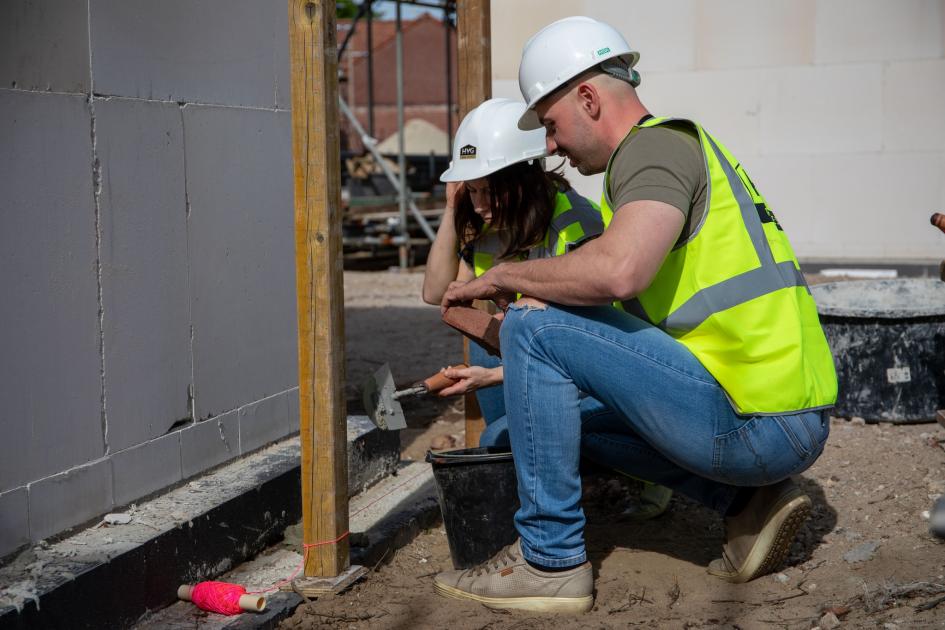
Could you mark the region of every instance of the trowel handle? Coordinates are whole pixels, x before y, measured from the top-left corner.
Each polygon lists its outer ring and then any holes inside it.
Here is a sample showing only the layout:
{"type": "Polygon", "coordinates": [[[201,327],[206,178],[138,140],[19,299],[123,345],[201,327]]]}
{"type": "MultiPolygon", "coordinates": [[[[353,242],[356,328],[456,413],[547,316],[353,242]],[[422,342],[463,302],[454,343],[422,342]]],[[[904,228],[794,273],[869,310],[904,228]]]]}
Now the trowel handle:
{"type": "MultiPolygon", "coordinates": [[[[445,388],[456,383],[458,381],[445,376],[444,372],[439,372],[434,375],[424,380],[422,383],[429,393],[436,393],[445,388]]],[[[463,363],[448,367],[455,368],[466,368],[470,366],[463,363]]]]}

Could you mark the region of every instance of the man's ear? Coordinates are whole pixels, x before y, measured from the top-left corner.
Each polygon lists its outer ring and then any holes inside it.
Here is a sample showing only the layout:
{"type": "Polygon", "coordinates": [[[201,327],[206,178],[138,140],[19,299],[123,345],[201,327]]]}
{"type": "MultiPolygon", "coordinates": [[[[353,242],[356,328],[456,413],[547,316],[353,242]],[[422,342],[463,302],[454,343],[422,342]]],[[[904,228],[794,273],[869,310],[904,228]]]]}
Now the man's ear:
{"type": "Polygon", "coordinates": [[[588,81],[580,83],[577,87],[575,94],[581,109],[592,118],[595,119],[599,117],[601,104],[599,90],[594,84],[588,81]]]}

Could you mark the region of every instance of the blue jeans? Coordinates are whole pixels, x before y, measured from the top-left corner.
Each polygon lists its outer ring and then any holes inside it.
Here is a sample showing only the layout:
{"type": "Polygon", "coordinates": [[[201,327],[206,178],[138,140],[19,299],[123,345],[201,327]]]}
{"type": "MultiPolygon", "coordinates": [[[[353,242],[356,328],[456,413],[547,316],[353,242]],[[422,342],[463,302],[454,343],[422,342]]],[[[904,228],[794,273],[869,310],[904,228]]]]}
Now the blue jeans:
{"type": "MultiPolygon", "coordinates": [[[[501,383],[490,387],[480,389],[475,392],[486,427],[480,436],[479,446],[509,446],[507,423],[505,416],[504,387],[501,383]]],[[[502,365],[501,358],[490,355],[480,346],[474,342],[469,343],[469,353],[470,365],[492,368],[502,365]]]]}
{"type": "Polygon", "coordinates": [[[808,468],[819,457],[830,430],[827,415],[820,411],[777,416],[741,416],[735,413],[721,386],[686,347],[661,330],[636,317],[609,307],[569,307],[554,305],[544,308],[512,305],[501,328],[508,426],[516,468],[521,507],[514,517],[526,560],[546,566],[567,567],[586,561],[583,533],[586,518],[581,507],[581,484],[578,468],[581,454],[603,465],[668,487],[724,513],[739,488],[772,484],[808,468]]]}

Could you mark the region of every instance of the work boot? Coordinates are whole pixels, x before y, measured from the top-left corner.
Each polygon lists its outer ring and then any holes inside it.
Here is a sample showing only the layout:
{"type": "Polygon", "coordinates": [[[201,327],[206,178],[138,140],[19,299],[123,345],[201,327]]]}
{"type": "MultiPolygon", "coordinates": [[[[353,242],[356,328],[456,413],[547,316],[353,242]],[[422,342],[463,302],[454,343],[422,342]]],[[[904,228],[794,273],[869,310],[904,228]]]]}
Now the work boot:
{"type": "Polygon", "coordinates": [[[434,580],[435,590],[442,595],[453,598],[474,600],[492,609],[511,609],[555,613],[581,613],[589,611],[593,604],[593,572],[589,562],[561,572],[546,572],[534,568],[524,560],[519,539],[502,549],[491,559],[482,564],[467,570],[446,571],[436,576],[434,580]]]}
{"type": "Polygon", "coordinates": [[[773,485],[760,487],[755,490],[745,506],[739,513],[725,519],[727,541],[723,547],[723,557],[711,562],[708,568],[709,573],[731,582],[743,583],[769,573],[778,568],[786,557],[798,530],[810,513],[811,501],[789,478],[773,485]]]}

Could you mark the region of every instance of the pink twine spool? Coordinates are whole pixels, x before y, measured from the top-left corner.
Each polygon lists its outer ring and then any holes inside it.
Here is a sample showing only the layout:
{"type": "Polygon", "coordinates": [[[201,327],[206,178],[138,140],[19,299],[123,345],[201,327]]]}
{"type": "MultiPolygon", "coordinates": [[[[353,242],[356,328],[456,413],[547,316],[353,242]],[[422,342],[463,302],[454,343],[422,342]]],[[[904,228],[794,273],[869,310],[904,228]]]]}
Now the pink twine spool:
{"type": "Polygon", "coordinates": [[[191,595],[192,602],[200,608],[207,611],[228,615],[236,615],[242,612],[239,602],[241,596],[247,592],[243,586],[224,582],[210,581],[205,581],[194,585],[191,595]]]}

